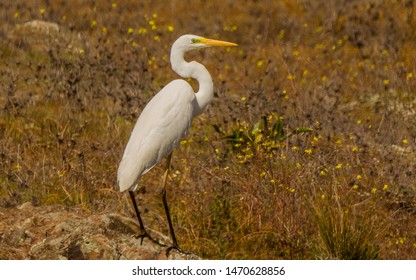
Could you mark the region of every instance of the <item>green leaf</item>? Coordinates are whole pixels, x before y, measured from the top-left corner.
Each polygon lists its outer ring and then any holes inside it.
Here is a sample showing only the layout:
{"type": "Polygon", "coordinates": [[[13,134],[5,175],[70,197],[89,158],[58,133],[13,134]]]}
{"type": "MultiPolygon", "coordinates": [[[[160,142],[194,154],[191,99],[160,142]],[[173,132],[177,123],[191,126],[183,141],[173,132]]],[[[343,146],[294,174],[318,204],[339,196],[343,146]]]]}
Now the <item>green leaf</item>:
{"type": "Polygon", "coordinates": [[[220,125],[214,124],[212,125],[216,132],[220,134],[224,134],[223,133],[220,128],[219,126],[220,125]]]}
{"type": "Polygon", "coordinates": [[[312,132],[314,130],[311,128],[305,127],[301,127],[296,129],[295,129],[293,133],[295,134],[306,133],[312,132]]]}

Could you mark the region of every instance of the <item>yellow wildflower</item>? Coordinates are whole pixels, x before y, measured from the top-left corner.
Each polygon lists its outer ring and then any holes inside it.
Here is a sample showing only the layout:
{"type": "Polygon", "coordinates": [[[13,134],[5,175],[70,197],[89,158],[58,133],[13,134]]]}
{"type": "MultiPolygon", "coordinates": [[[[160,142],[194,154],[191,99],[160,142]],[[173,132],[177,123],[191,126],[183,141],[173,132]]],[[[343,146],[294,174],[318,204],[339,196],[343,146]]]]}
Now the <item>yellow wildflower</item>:
{"type": "Polygon", "coordinates": [[[282,28],[279,32],[279,38],[282,40],[285,36],[285,30],[283,29],[282,28]]]}
{"type": "Polygon", "coordinates": [[[140,27],[138,30],[138,34],[147,34],[148,32],[146,28],[144,28],[140,27]]]}
{"type": "Polygon", "coordinates": [[[260,68],[263,64],[264,63],[263,60],[259,60],[257,63],[257,67],[260,68]]]}
{"type": "Polygon", "coordinates": [[[404,244],[406,240],[406,237],[399,237],[397,241],[396,240],[396,244],[404,244]]]}

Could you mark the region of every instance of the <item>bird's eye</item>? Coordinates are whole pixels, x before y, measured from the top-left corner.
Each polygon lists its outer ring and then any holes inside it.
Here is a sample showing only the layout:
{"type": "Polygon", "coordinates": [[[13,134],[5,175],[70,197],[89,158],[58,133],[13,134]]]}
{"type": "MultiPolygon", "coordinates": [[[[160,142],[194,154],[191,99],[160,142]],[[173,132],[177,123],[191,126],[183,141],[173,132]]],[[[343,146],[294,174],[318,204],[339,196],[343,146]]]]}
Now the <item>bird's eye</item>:
{"type": "Polygon", "coordinates": [[[201,42],[201,39],[196,38],[192,38],[191,41],[193,44],[196,44],[201,42]]]}

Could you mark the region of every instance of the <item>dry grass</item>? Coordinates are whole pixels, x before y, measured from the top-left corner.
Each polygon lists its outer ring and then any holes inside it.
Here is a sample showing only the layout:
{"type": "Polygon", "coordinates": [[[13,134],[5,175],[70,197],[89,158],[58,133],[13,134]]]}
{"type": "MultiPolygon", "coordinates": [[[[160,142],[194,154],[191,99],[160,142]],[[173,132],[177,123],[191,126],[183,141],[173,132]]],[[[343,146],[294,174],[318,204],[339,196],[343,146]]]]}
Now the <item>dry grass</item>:
{"type": "MultiPolygon", "coordinates": [[[[144,105],[162,87],[177,76],[170,68],[168,56],[171,43],[182,33],[191,33],[236,42],[240,46],[232,50],[212,49],[188,55],[206,64],[214,79],[216,97],[207,112],[194,121],[192,131],[174,155],[168,194],[178,238],[184,248],[209,259],[373,259],[416,259],[416,142],[416,64],[415,4],[411,1],[283,1],[245,1],[244,6],[232,1],[127,1],[14,1],[1,4],[0,51],[0,206],[11,208],[30,200],[36,205],[61,204],[93,211],[116,211],[132,215],[127,198],[116,190],[116,169],[134,123],[144,105]],[[15,26],[35,18],[58,23],[62,31],[49,34],[26,33],[15,26]],[[313,128],[312,132],[287,135],[300,127],[313,128]],[[268,121],[268,127],[261,124],[264,116],[268,121]]],[[[141,198],[148,224],[168,233],[158,190],[163,166],[158,166],[140,181],[147,191],[141,198]]]]}

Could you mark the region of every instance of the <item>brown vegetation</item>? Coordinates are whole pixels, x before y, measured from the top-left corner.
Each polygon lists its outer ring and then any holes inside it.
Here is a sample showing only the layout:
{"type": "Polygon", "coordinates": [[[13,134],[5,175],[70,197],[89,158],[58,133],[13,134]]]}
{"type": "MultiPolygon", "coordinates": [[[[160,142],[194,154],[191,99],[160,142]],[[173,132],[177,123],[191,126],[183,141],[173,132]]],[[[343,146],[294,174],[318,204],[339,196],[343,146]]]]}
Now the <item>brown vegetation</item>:
{"type": "MultiPolygon", "coordinates": [[[[227,50],[211,49],[192,53],[187,57],[204,63],[214,78],[215,98],[209,110],[195,120],[190,134],[173,155],[173,166],[168,183],[168,197],[179,242],[183,248],[210,259],[416,259],[416,63],[416,17],[414,1],[244,1],[244,5],[234,1],[112,1],[43,1],[31,2],[15,0],[0,5],[0,207],[13,208],[27,201],[39,207],[58,203],[70,209],[78,208],[95,213],[110,211],[133,216],[126,196],[116,189],[116,171],[125,145],[141,109],[159,89],[177,76],[170,68],[168,57],[171,44],[180,34],[191,33],[238,43],[240,47],[227,50]],[[23,24],[36,19],[58,24],[44,27],[23,24]]],[[[144,176],[139,184],[147,191],[140,198],[147,226],[162,232],[168,232],[159,195],[162,164],[144,176]]],[[[0,241],[5,224],[0,221],[0,241]]]]}

